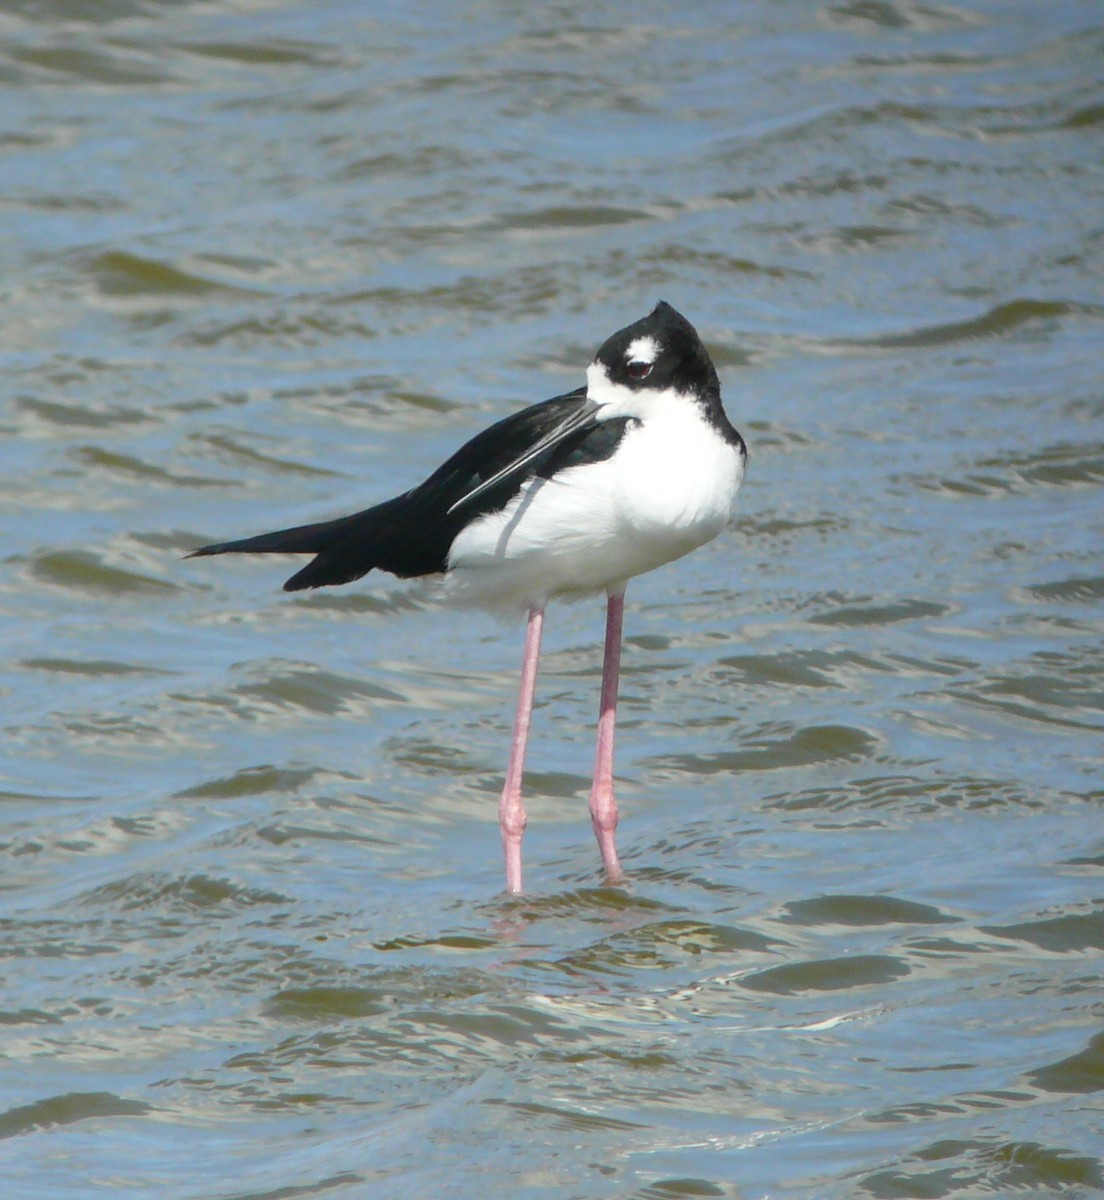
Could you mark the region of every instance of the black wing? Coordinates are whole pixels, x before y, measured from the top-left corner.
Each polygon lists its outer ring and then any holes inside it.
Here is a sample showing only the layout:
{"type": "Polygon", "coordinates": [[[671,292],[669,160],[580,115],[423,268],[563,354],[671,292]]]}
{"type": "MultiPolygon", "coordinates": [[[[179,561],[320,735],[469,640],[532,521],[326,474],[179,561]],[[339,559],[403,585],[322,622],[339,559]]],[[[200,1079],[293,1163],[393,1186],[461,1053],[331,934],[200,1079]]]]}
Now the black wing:
{"type": "Polygon", "coordinates": [[[614,452],[629,422],[627,417],[598,422],[589,410],[585,387],[514,413],[482,431],[463,446],[419,486],[391,500],[350,516],[203,547],[190,556],[230,553],[311,553],[316,558],[283,585],[287,591],[351,582],[377,567],[403,578],[444,572],[450,547],[458,532],[477,517],[503,509],[529,478],[546,478],[567,467],[604,460],[614,452]]]}

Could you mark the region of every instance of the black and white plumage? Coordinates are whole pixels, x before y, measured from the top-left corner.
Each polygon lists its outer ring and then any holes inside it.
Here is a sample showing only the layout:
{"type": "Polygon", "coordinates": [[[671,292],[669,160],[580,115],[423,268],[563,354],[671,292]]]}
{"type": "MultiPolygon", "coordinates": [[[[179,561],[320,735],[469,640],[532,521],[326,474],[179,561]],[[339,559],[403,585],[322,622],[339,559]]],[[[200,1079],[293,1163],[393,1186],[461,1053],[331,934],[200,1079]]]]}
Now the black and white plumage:
{"type": "Polygon", "coordinates": [[[646,317],[610,336],[596,352],[584,387],[514,413],[476,435],[421,484],[399,496],[350,516],[200,548],[195,556],[236,552],[309,554],[315,557],[283,585],[287,591],[353,582],[375,568],[403,577],[442,575],[447,598],[492,609],[529,609],[530,623],[514,752],[500,810],[510,891],[521,890],[520,839],[524,825],[520,781],[544,607],[549,599],[607,592],[610,603],[596,782],[590,805],[608,875],[621,872],[612,840],[617,811],[612,796],[612,726],[620,643],[620,615],[626,581],[681,556],[714,538],[729,523],[746,462],[746,445],[723,411],[717,373],[694,327],[670,305],[662,302],[646,317]],[[601,720],[608,725],[605,763],[601,720]]]}

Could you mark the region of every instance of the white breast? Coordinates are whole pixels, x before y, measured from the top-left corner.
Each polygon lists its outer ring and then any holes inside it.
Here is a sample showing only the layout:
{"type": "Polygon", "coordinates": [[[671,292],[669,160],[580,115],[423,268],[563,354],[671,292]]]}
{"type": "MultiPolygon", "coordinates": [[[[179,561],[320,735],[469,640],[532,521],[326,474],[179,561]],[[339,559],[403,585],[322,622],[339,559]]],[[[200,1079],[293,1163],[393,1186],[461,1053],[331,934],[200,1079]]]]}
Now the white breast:
{"type": "Polygon", "coordinates": [[[715,537],[729,522],[744,468],[743,456],[708,423],[698,405],[684,396],[670,393],[644,393],[636,397],[635,412],[612,412],[637,418],[609,460],[567,469],[550,480],[532,480],[503,511],[481,517],[459,533],[450,549],[445,594],[459,602],[500,609],[521,609],[557,596],[579,596],[601,592],[685,554],[715,537]]]}

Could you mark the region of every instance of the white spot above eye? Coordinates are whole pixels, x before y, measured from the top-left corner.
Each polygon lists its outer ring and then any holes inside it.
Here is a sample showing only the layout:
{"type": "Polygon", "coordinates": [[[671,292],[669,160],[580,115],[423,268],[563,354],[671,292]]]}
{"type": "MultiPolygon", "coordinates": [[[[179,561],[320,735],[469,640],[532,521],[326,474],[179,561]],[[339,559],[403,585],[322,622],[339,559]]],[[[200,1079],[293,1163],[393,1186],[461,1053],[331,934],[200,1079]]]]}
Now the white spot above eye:
{"type": "Polygon", "coordinates": [[[636,339],[630,343],[625,352],[625,363],[639,362],[649,364],[654,364],[661,348],[655,338],[649,336],[645,336],[636,339]]]}

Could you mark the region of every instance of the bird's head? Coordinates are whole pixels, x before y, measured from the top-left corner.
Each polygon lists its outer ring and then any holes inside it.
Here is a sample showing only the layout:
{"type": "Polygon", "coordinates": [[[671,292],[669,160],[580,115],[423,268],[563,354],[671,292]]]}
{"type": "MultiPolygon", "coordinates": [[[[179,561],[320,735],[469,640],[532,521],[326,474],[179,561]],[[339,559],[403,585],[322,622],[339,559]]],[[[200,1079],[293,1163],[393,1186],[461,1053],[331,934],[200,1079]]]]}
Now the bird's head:
{"type": "Polygon", "coordinates": [[[653,397],[663,394],[699,399],[719,392],[719,382],[715,368],[694,326],[667,302],[660,301],[650,314],[612,335],[600,347],[587,371],[587,396],[600,407],[601,416],[634,415],[653,397]]]}

